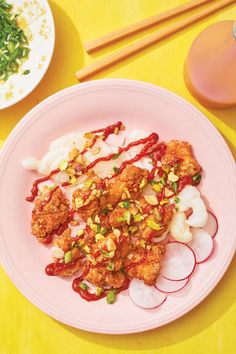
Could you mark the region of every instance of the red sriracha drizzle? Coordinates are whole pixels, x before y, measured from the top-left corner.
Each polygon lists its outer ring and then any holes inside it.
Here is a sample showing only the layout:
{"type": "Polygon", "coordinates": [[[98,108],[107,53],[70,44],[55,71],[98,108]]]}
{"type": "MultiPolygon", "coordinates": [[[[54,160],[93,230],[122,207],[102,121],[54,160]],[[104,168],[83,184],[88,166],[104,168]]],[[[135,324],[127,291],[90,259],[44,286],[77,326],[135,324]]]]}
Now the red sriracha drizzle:
{"type": "MultiPolygon", "coordinates": [[[[148,155],[158,150],[157,147],[152,149],[150,152],[151,147],[156,144],[159,138],[157,134],[156,133],[152,133],[146,138],[135,141],[129,144],[125,147],[120,147],[118,151],[118,154],[120,154],[127,151],[133,147],[142,144],[146,144],[142,149],[140,153],[135,156],[134,158],[123,162],[121,166],[120,166],[118,170],[112,177],[116,176],[123,171],[128,164],[131,164],[139,160],[143,157],[148,155]]],[[[86,167],[83,171],[83,173],[85,173],[90,169],[94,167],[97,163],[105,161],[109,161],[113,159],[117,156],[117,153],[113,153],[103,157],[99,158],[94,161],[86,167]]]]}
{"type": "Polygon", "coordinates": [[[78,258],[66,264],[67,263],[60,263],[58,262],[52,263],[46,266],[45,270],[46,274],[50,276],[54,276],[58,275],[60,271],[73,268],[77,261],[84,258],[84,256],[79,258],[78,258]]]}
{"type": "MultiPolygon", "coordinates": [[[[40,178],[34,181],[33,184],[31,191],[31,196],[27,197],[26,196],[26,201],[33,202],[36,197],[38,194],[39,190],[38,185],[43,182],[50,180],[51,177],[61,171],[58,167],[57,169],[53,170],[49,175],[42,178],[40,178]]],[[[106,140],[110,134],[113,134],[116,128],[121,129],[122,125],[123,125],[121,121],[118,122],[105,128],[100,129],[92,131],[91,133],[93,134],[98,133],[103,133],[104,139],[102,140],[106,140]]],[[[99,136],[95,136],[92,144],[90,147],[94,145],[99,136]]],[[[63,187],[70,185],[69,181],[62,184],[63,187]]],[[[85,148],[80,154],[84,154],[87,150],[85,148]]],[[[73,162],[73,159],[72,161],[69,162],[73,162]]]]}
{"type": "Polygon", "coordinates": [[[41,212],[44,206],[45,205],[49,203],[54,193],[58,188],[59,190],[59,186],[57,186],[51,190],[47,197],[47,199],[43,200],[41,204],[40,205],[39,209],[41,212]]]}
{"type": "MultiPolygon", "coordinates": [[[[110,135],[114,133],[116,128],[120,129],[122,126],[122,122],[120,121],[116,123],[109,126],[108,127],[96,130],[90,132],[91,134],[102,133],[103,137],[103,141],[105,141],[108,137],[110,135]]],[[[93,147],[96,142],[101,135],[95,135],[93,138],[92,142],[90,146],[90,148],[93,147]]],[[[84,149],[81,153],[82,156],[87,150],[87,148],[84,148],[84,149]]]]}
{"type": "MultiPolygon", "coordinates": [[[[148,180],[149,182],[154,179],[157,169],[159,176],[162,176],[163,172],[162,168],[157,166],[157,162],[160,161],[166,150],[166,145],[163,143],[158,144],[159,137],[157,133],[152,133],[147,137],[133,142],[124,147],[119,147],[118,153],[113,153],[97,159],[84,168],[81,166],[80,172],[85,173],[92,168],[99,162],[115,159],[124,152],[126,152],[135,146],[144,145],[139,153],[133,158],[122,163],[121,165],[113,175],[107,179],[115,177],[121,173],[126,167],[128,165],[138,161],[147,155],[152,159],[153,167],[148,176],[148,180]]],[[[89,293],[88,289],[83,289],[79,286],[84,280],[92,265],[87,265],[82,275],[74,279],[72,287],[81,297],[87,301],[96,301],[106,296],[109,290],[106,289],[102,294],[98,295],[89,293]]],[[[90,149],[94,144],[102,135],[102,140],[106,140],[110,134],[114,134],[118,128],[119,131],[123,125],[121,121],[120,121],[105,128],[90,131],[94,134],[90,149]],[[95,135],[99,133],[103,133],[100,135],[95,135]]],[[[73,268],[78,259],[68,263],[68,264],[56,262],[48,265],[45,270],[46,274],[51,276],[58,275],[60,271],[73,268]]],[[[60,169],[59,168],[52,171],[49,175],[34,181],[31,191],[31,195],[25,199],[31,203],[39,193],[39,184],[50,179],[53,175],[59,173],[60,169]]],[[[66,228],[73,217],[73,211],[71,211],[68,220],[45,238],[43,242],[47,244],[51,242],[54,234],[61,235],[66,228]]],[[[178,186],[178,193],[188,184],[193,184],[192,178],[189,176],[184,176],[179,179],[178,186]]],[[[146,251],[139,261],[132,263],[125,267],[126,272],[133,267],[144,263],[147,257],[147,253],[146,251]]],[[[49,202],[54,192],[60,187],[58,186],[52,190],[46,200],[42,202],[41,209],[47,201],[49,202]]],[[[115,291],[119,292],[128,288],[129,284],[129,280],[127,277],[124,285],[115,291]]],[[[152,207],[150,208],[143,209],[143,212],[150,213],[152,207]]],[[[105,180],[102,181],[100,188],[105,187],[105,180]]],[[[66,182],[61,185],[64,186],[70,185],[70,182],[66,182]]],[[[164,198],[164,189],[159,197],[164,198]]],[[[81,153],[82,155],[88,150],[85,148],[81,153]]],[[[89,225],[86,226],[86,231],[89,231],[89,225]]],[[[73,164],[74,160],[68,162],[73,164]]],[[[94,254],[94,256],[98,256],[98,254],[94,254]]]]}
{"type": "Polygon", "coordinates": [[[33,182],[33,185],[31,191],[31,196],[27,197],[26,196],[26,201],[33,202],[35,198],[38,194],[39,189],[38,186],[42,182],[50,180],[51,177],[61,171],[60,170],[58,167],[57,169],[53,170],[49,175],[42,178],[38,179],[33,182]]]}

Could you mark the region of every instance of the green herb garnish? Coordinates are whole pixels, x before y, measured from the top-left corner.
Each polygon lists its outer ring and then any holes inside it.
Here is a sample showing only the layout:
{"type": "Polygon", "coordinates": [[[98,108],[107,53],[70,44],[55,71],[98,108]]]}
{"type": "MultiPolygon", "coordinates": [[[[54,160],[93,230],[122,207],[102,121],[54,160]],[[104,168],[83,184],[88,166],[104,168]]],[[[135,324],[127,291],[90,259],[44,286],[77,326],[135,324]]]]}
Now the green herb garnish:
{"type": "Polygon", "coordinates": [[[128,201],[124,201],[118,204],[124,208],[128,209],[130,206],[130,202],[128,201]]]}
{"type": "Polygon", "coordinates": [[[105,209],[102,209],[101,213],[102,211],[102,214],[106,215],[110,212],[109,211],[107,208],[103,208],[105,209]]]}
{"type": "Polygon", "coordinates": [[[166,181],[165,181],[164,177],[161,177],[160,183],[164,186],[166,185],[166,181]]]}
{"type": "Polygon", "coordinates": [[[117,154],[114,154],[112,158],[113,160],[117,159],[120,155],[120,153],[115,153],[117,154]]]}
{"type": "Polygon", "coordinates": [[[107,232],[107,228],[105,227],[101,227],[100,233],[103,235],[105,235],[107,232]]]}
{"type": "Polygon", "coordinates": [[[181,198],[178,197],[174,198],[174,202],[177,203],[181,202],[180,201],[180,199],[181,198]]]}
{"type": "Polygon", "coordinates": [[[107,293],[106,300],[108,304],[113,304],[115,302],[117,293],[116,290],[111,290],[107,293]]]}
{"type": "Polygon", "coordinates": [[[65,253],[64,257],[64,261],[66,264],[70,262],[72,259],[72,253],[73,252],[69,251],[65,253]]]}
{"type": "Polygon", "coordinates": [[[88,289],[88,285],[87,284],[82,282],[82,283],[79,284],[79,287],[83,290],[87,290],[88,289]]]}
{"type": "Polygon", "coordinates": [[[176,195],[178,188],[178,183],[176,182],[172,182],[171,185],[172,189],[176,195]]]}
{"type": "MultiPolygon", "coordinates": [[[[11,12],[13,6],[9,4],[4,0],[0,0],[0,79],[5,81],[13,74],[18,72],[20,66],[28,57],[30,50],[28,46],[28,40],[22,29],[19,26],[17,22],[18,15],[11,12]]],[[[25,70],[23,74],[26,75],[31,71],[25,70]]]]}
{"type": "Polygon", "coordinates": [[[193,180],[194,184],[199,184],[201,180],[201,177],[203,177],[199,174],[194,175],[192,178],[192,182],[193,180]]]}
{"type": "Polygon", "coordinates": [[[115,166],[114,165],[113,170],[116,174],[117,173],[119,172],[119,168],[118,168],[115,166]]]}
{"type": "Polygon", "coordinates": [[[114,263],[113,262],[109,262],[107,266],[107,269],[111,271],[115,270],[114,269],[114,263]]]}
{"type": "Polygon", "coordinates": [[[23,73],[23,75],[28,75],[30,72],[30,70],[25,70],[23,73]]]}

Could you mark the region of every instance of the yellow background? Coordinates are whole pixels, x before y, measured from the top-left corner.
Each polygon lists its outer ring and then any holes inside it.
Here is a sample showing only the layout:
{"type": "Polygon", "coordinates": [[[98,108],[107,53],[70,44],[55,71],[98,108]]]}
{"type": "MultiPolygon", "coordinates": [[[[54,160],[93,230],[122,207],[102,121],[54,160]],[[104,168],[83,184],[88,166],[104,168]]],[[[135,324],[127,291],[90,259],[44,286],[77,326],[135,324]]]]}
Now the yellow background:
{"type": "MultiPolygon", "coordinates": [[[[92,334],[70,328],[55,321],[36,308],[23,297],[0,268],[0,354],[39,354],[43,353],[58,354],[109,354],[121,353],[166,354],[219,353],[230,354],[236,352],[236,306],[235,302],[236,290],[236,261],[235,258],[223,279],[207,299],[191,312],[180,319],[161,328],[144,333],[125,336],[113,336],[92,334]]],[[[56,29],[56,43],[54,55],[48,71],[41,83],[27,98],[10,108],[0,111],[0,141],[4,140],[22,116],[38,103],[56,91],[76,83],[74,72],[97,58],[130,42],[131,38],[89,57],[83,49],[83,42],[163,10],[185,2],[180,0],[55,0],[50,2],[54,16],[56,29]]],[[[233,5],[167,40],[150,48],[96,76],[95,78],[125,78],[141,80],[160,85],[186,98],[202,111],[216,126],[224,136],[236,157],[236,108],[224,110],[209,110],[201,106],[188,92],[183,81],[183,64],[189,48],[196,35],[209,24],[226,19],[236,19],[236,5],[233,5]]],[[[132,38],[139,38],[143,35],[139,34],[132,38]]],[[[156,29],[145,31],[146,34],[156,29]]]]}

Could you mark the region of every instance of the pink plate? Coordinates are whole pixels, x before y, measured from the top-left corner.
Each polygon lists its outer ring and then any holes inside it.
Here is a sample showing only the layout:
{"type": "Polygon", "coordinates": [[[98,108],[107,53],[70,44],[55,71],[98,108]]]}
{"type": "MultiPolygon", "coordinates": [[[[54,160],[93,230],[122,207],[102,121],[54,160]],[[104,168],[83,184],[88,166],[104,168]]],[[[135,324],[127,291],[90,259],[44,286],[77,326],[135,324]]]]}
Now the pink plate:
{"type": "Polygon", "coordinates": [[[212,124],[195,108],[183,99],[164,89],[145,83],[127,80],[100,80],[77,85],[64,90],[43,101],[25,116],[9,136],[0,157],[0,256],[2,264],[9,276],[17,287],[29,300],[46,313],[58,320],[74,327],[94,332],[116,334],[139,332],[161,326],[176,319],[192,309],[209,294],[219,281],[229,265],[235,250],[236,238],[236,222],[234,213],[236,209],[235,165],[229,149],[221,136],[212,124]],[[50,261],[49,250],[37,243],[30,233],[30,214],[32,206],[23,200],[30,190],[31,184],[35,176],[21,167],[21,160],[32,155],[39,157],[45,152],[50,141],[63,134],[73,131],[87,131],[108,125],[121,119],[129,130],[138,128],[157,132],[163,140],[178,139],[189,141],[193,145],[196,156],[205,171],[201,186],[201,190],[207,202],[207,207],[217,215],[219,223],[219,230],[215,239],[216,245],[213,255],[207,262],[197,266],[189,285],[184,290],[174,295],[169,295],[164,304],[156,309],[146,310],[136,307],[129,298],[128,293],[121,293],[115,305],[107,305],[104,299],[90,304],[82,299],[71,289],[71,282],[55,277],[45,276],[44,268],[50,261]]]}

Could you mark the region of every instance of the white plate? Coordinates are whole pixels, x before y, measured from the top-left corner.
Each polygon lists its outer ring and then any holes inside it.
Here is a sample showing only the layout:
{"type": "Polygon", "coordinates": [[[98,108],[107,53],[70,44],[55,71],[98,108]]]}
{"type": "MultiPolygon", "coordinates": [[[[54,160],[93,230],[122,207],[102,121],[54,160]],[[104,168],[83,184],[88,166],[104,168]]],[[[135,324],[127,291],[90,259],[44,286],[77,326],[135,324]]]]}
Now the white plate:
{"type": "Polygon", "coordinates": [[[45,74],[51,60],[54,48],[55,38],[55,31],[53,17],[48,2],[45,0],[31,0],[27,1],[23,0],[9,0],[8,3],[13,5],[13,9],[14,13],[19,13],[19,17],[22,29],[25,31],[24,27],[26,26],[26,35],[29,36],[29,46],[31,50],[28,58],[20,68],[18,73],[11,76],[9,78],[6,82],[0,82],[0,109],[6,108],[18,102],[27,96],[39,83],[45,74]],[[26,75],[21,74],[26,70],[30,70],[30,74],[26,75]]]}

